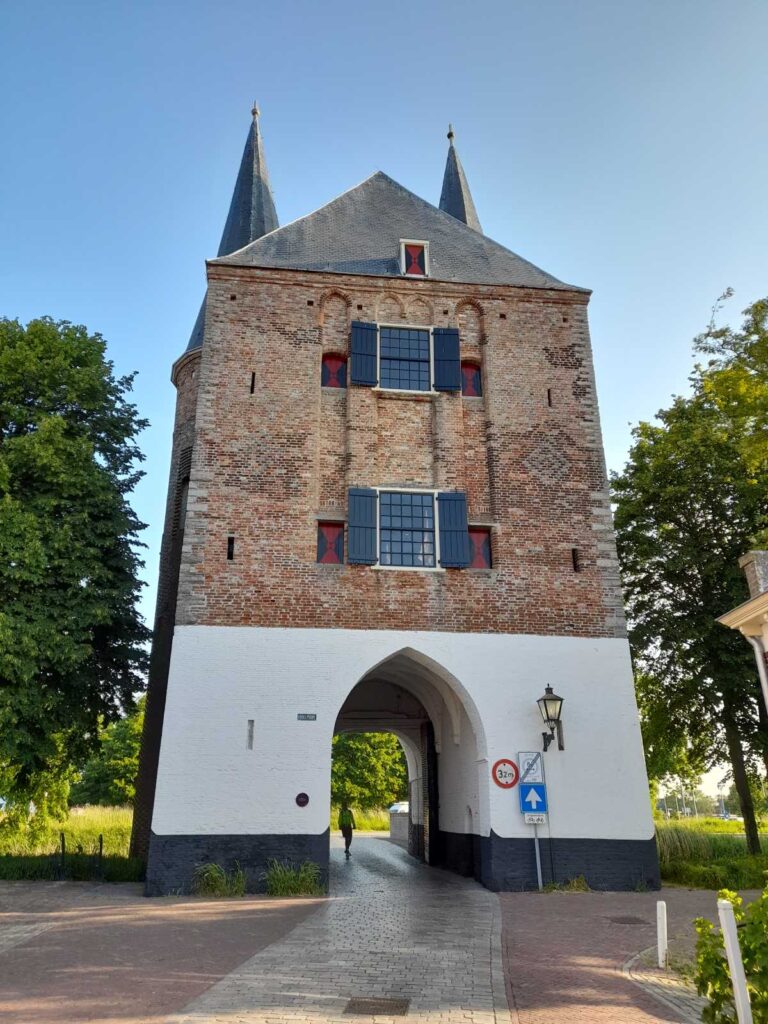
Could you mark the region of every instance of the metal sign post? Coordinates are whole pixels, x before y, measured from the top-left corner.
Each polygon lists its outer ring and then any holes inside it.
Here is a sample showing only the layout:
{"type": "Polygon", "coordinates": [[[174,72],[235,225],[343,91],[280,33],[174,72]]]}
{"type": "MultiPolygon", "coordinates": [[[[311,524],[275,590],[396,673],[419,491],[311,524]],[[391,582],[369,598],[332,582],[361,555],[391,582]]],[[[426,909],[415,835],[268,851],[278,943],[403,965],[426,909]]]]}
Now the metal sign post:
{"type": "Polygon", "coordinates": [[[525,823],[533,825],[533,833],[538,887],[540,891],[544,890],[538,829],[538,824],[546,824],[548,807],[547,792],[544,776],[543,760],[540,752],[519,752],[518,763],[520,769],[519,794],[520,811],[523,815],[525,823]]]}
{"type": "Polygon", "coordinates": [[[537,826],[534,822],[533,829],[536,864],[538,887],[539,891],[543,891],[543,882],[540,850],[537,826]]]}

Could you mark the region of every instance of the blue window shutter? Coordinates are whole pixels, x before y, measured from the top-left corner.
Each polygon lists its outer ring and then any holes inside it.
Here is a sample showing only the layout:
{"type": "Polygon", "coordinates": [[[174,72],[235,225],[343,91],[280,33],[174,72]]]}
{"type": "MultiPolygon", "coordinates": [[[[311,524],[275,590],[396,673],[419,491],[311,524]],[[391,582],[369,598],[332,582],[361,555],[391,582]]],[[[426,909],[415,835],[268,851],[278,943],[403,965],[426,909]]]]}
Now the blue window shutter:
{"type": "Polygon", "coordinates": [[[378,494],[374,489],[350,488],[348,494],[348,563],[373,565],[378,561],[377,542],[377,520],[378,494]]]}
{"type": "Polygon", "coordinates": [[[454,328],[434,328],[433,332],[434,348],[434,390],[451,391],[461,391],[461,372],[459,331],[454,328]]]}
{"type": "Polygon", "coordinates": [[[467,567],[471,561],[466,494],[460,492],[443,492],[438,494],[440,552],[440,566],[458,568],[467,567]]]}
{"type": "Polygon", "coordinates": [[[374,386],[378,384],[377,360],[378,340],[378,328],[376,324],[353,321],[351,325],[351,338],[350,353],[351,357],[350,380],[352,384],[368,386],[374,386]]]}

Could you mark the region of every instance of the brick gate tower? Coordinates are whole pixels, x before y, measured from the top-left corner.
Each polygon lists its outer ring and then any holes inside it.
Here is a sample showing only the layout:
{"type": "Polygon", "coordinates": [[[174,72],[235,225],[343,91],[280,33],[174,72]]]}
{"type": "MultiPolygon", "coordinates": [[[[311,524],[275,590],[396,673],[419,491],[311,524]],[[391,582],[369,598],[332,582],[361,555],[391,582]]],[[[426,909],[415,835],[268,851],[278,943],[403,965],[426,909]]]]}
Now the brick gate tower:
{"type": "Polygon", "coordinates": [[[483,234],[451,131],[440,205],[433,206],[379,171],[320,209],[281,228],[277,222],[256,109],[217,258],[209,261],[207,294],[187,350],[173,366],[177,405],[146,719],[132,849],[148,855],[147,892],[154,895],[188,887],[197,863],[241,864],[256,891],[270,857],[328,865],[331,740],[336,731],[392,731],[404,746],[410,776],[410,852],[502,890],[536,886],[532,832],[518,809],[517,795],[491,781],[494,762],[543,746],[538,699],[548,684],[563,696],[564,743],[544,753],[550,808],[540,830],[545,881],[584,875],[596,889],[658,884],[658,869],[612,529],[587,320],[588,290],[562,283],[483,234]]]}

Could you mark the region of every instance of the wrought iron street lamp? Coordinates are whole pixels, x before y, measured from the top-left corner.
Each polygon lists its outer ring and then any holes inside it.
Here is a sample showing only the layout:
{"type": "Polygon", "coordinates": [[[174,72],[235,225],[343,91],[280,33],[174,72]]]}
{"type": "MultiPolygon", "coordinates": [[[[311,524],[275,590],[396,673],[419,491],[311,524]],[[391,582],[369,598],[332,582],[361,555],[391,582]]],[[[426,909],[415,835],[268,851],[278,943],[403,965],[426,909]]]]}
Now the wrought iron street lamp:
{"type": "Polygon", "coordinates": [[[543,742],[543,750],[546,752],[557,734],[558,750],[564,750],[563,732],[561,718],[563,699],[554,693],[552,687],[548,685],[545,689],[545,694],[537,702],[540,711],[545,724],[550,732],[542,732],[543,742]]]}

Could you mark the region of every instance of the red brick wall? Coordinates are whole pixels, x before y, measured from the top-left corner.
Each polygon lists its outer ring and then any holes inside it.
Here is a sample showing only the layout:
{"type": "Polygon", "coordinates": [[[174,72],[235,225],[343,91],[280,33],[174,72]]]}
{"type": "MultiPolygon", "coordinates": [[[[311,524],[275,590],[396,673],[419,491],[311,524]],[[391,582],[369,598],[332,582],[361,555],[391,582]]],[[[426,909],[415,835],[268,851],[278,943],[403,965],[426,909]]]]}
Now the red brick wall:
{"type": "Polygon", "coordinates": [[[616,636],[624,631],[583,293],[492,287],[215,266],[209,268],[206,338],[200,366],[192,473],[176,622],[236,625],[454,630],[616,636]],[[462,489],[468,493],[470,520],[492,523],[493,569],[489,571],[403,572],[316,564],[316,519],[345,513],[347,487],[378,485],[462,489]],[[464,356],[482,364],[484,397],[467,400],[456,394],[411,397],[352,386],[344,391],[320,388],[321,352],[347,352],[350,320],[459,326],[464,356]],[[573,573],[571,547],[579,547],[582,572],[573,573]],[[227,535],[236,536],[234,561],[226,561],[227,535]],[[256,391],[250,395],[251,372],[256,372],[256,391]]]}

